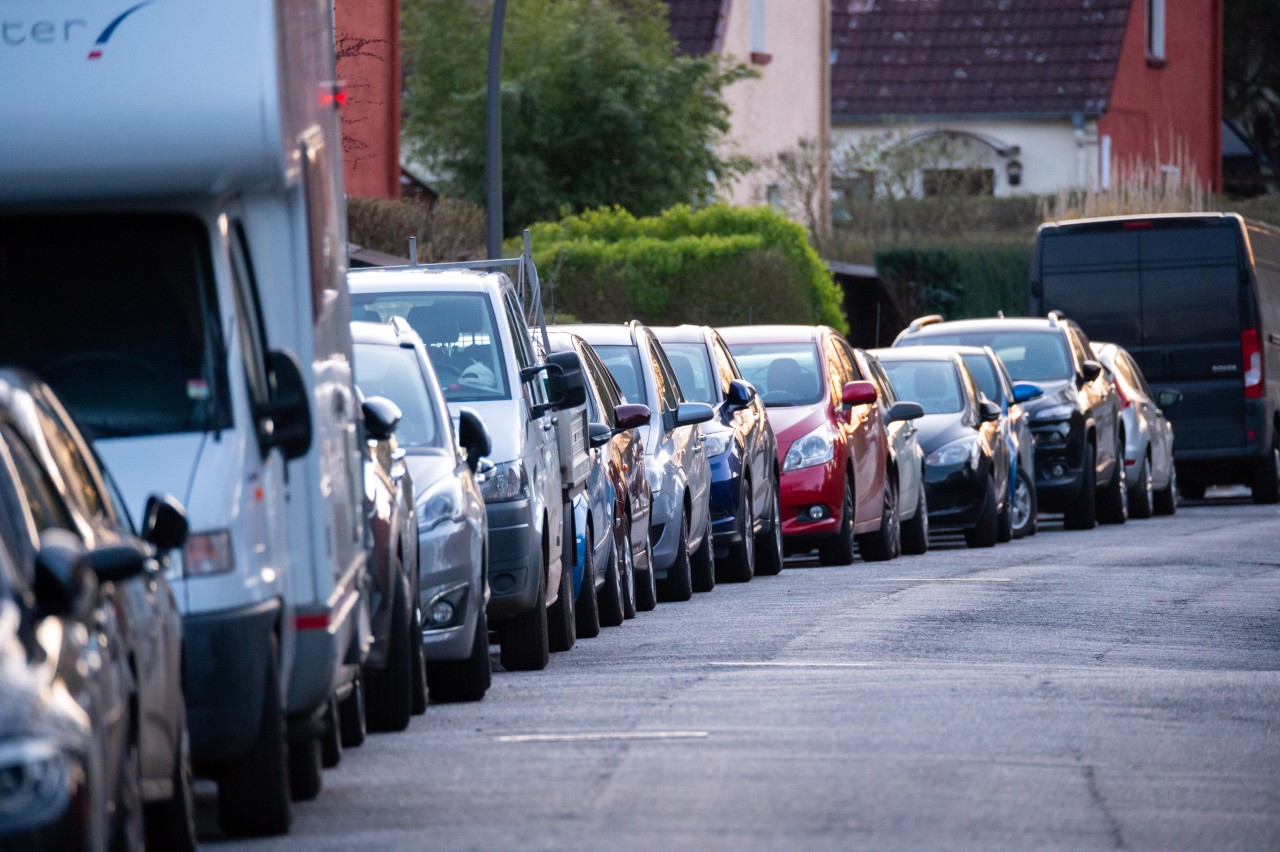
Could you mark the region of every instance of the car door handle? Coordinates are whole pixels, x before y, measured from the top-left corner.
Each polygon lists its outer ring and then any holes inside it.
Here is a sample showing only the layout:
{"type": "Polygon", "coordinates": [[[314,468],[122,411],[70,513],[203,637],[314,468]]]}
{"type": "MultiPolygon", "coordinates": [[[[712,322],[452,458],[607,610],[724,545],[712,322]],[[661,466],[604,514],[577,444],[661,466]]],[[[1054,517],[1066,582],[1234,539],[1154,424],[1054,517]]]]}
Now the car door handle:
{"type": "Polygon", "coordinates": [[[554,424],[549,420],[543,421],[542,427],[543,431],[549,432],[554,428],[554,424]]]}

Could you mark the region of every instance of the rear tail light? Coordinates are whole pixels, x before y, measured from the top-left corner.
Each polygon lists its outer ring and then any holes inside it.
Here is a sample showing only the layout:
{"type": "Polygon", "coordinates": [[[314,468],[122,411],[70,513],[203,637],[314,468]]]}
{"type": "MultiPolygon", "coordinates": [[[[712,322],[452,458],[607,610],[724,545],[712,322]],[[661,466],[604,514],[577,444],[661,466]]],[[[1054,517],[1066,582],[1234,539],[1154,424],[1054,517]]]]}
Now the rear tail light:
{"type": "Polygon", "coordinates": [[[1262,350],[1258,333],[1256,329],[1250,328],[1242,331],[1241,337],[1242,353],[1242,360],[1244,367],[1244,397],[1251,399],[1263,398],[1265,394],[1262,350]]]}

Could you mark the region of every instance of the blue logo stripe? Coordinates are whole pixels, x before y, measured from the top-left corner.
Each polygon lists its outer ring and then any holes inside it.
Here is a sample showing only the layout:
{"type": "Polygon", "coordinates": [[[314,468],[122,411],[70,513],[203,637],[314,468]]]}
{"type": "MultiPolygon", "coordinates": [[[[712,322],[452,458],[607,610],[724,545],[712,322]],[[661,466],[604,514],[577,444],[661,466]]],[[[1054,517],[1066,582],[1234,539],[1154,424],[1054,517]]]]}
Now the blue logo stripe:
{"type": "Polygon", "coordinates": [[[156,0],[144,0],[117,16],[113,21],[112,20],[102,32],[94,44],[98,45],[102,45],[107,42],[115,30],[124,19],[141,8],[152,4],[156,0]]]}

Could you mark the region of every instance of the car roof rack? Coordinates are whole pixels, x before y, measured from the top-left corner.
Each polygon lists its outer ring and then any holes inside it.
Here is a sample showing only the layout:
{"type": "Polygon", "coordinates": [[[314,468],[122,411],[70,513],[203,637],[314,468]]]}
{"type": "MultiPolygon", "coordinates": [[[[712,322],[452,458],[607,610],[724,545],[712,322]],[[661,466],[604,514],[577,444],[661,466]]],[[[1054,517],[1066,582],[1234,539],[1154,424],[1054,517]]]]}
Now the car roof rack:
{"type": "Polygon", "coordinates": [[[945,316],[940,314],[932,314],[916,318],[911,321],[907,329],[908,332],[915,332],[926,326],[946,321],[945,316]]]}
{"type": "Polygon", "coordinates": [[[1056,327],[1058,323],[1066,320],[1065,312],[1055,309],[1048,312],[1047,316],[1051,327],[1056,327]]]}

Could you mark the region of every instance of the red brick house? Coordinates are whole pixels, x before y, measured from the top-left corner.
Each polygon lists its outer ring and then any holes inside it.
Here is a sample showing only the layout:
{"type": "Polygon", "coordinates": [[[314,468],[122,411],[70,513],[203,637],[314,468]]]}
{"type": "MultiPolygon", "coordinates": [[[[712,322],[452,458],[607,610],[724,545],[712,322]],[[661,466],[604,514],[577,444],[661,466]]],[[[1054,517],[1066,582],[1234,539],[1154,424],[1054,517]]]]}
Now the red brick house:
{"type": "Polygon", "coordinates": [[[401,77],[399,3],[395,0],[343,0],[335,3],[335,32],[338,76],[346,85],[347,102],[341,111],[345,189],[348,196],[395,198],[400,196],[401,77]]]}

